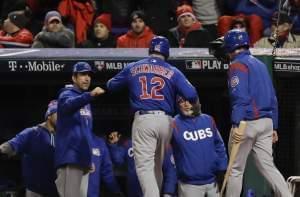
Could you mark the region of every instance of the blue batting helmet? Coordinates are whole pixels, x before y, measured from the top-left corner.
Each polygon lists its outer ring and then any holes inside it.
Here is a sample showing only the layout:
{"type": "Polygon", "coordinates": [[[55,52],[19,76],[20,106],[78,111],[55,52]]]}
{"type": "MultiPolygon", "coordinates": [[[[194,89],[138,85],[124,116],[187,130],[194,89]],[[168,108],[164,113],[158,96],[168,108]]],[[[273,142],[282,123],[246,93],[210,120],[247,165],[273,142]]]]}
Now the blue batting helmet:
{"type": "Polygon", "coordinates": [[[248,33],[244,31],[242,31],[238,29],[234,29],[227,32],[224,37],[224,48],[226,53],[228,53],[232,52],[236,49],[241,47],[245,47],[249,48],[250,43],[248,33]]]}
{"type": "Polygon", "coordinates": [[[163,55],[166,59],[169,57],[169,49],[170,47],[168,39],[162,36],[157,36],[153,37],[150,43],[149,52],[149,54],[154,53],[159,53],[163,55]]]}

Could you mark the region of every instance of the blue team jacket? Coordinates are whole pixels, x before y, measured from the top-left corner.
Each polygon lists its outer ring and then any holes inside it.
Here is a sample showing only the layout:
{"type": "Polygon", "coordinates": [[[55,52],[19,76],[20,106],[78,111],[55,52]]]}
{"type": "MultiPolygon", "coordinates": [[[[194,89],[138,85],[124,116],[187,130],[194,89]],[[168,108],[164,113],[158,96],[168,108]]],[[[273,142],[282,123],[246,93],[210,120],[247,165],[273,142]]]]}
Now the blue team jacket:
{"type": "Polygon", "coordinates": [[[209,184],[215,182],[215,178],[216,172],[226,170],[227,166],[227,156],[223,141],[220,135],[212,117],[206,114],[202,114],[196,117],[191,118],[180,115],[175,116],[173,123],[173,130],[171,142],[175,161],[178,179],[184,183],[196,185],[200,185],[209,184]]]}
{"type": "Polygon", "coordinates": [[[55,164],[56,168],[67,164],[71,164],[80,166],[84,168],[90,167],[91,163],[91,158],[92,154],[91,150],[92,136],[92,114],[90,104],[92,97],[89,92],[82,92],[73,86],[68,88],[64,88],[61,92],[58,99],[57,122],[56,148],[55,151],[55,164]]]}
{"type": "Polygon", "coordinates": [[[103,181],[106,187],[113,193],[120,192],[120,189],[113,172],[113,167],[109,152],[105,142],[103,139],[96,136],[95,135],[93,140],[92,147],[92,163],[94,167],[94,171],[89,174],[88,192],[88,196],[86,197],[100,197],[100,190],[102,181],[103,181]]]}
{"type": "Polygon", "coordinates": [[[51,135],[49,131],[45,128],[40,126],[28,128],[18,134],[8,142],[17,153],[22,155],[22,174],[26,188],[32,191],[42,195],[49,196],[58,196],[55,184],[56,172],[54,166],[54,135],[51,135]]]}
{"type": "Polygon", "coordinates": [[[175,96],[178,94],[182,96],[193,103],[198,99],[198,96],[196,90],[179,70],[159,58],[149,57],[128,65],[114,77],[107,82],[107,89],[113,91],[127,86],[129,90],[129,98],[133,112],[141,110],[161,110],[170,115],[174,115],[175,103],[175,96]]]}
{"type": "Polygon", "coordinates": [[[272,118],[273,122],[274,129],[277,129],[278,125],[278,106],[274,88],[269,74],[266,65],[250,54],[250,51],[246,50],[236,56],[230,65],[228,73],[228,83],[230,99],[231,100],[232,112],[231,118],[234,125],[238,125],[241,120],[255,120],[261,118],[267,117],[272,118]]]}
{"type": "MultiPolygon", "coordinates": [[[[123,142],[121,146],[116,144],[110,144],[108,145],[111,155],[113,163],[118,166],[125,164],[127,165],[127,184],[128,196],[133,197],[142,197],[143,195],[138,179],[135,168],[135,165],[133,155],[132,141],[131,140],[127,140],[123,142]]],[[[174,163],[171,162],[171,157],[172,153],[169,148],[164,159],[163,168],[164,177],[163,184],[163,193],[166,194],[175,194],[176,192],[176,185],[177,181],[176,172],[175,168],[174,163]]]]}

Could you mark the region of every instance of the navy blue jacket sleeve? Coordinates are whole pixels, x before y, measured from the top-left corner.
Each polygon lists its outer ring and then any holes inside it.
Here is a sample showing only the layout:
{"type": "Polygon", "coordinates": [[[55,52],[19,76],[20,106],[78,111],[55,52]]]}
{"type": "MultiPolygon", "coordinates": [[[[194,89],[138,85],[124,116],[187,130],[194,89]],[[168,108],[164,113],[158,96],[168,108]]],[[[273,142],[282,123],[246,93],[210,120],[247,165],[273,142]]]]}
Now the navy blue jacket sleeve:
{"type": "Polygon", "coordinates": [[[177,89],[178,94],[184,97],[184,98],[192,103],[193,103],[197,102],[198,98],[198,96],[197,92],[195,88],[188,80],[183,74],[184,73],[180,72],[176,67],[176,77],[175,82],[177,89]]]}
{"type": "Polygon", "coordinates": [[[90,94],[90,92],[85,92],[80,95],[76,96],[69,91],[65,91],[60,94],[58,101],[58,108],[60,108],[61,112],[66,113],[70,113],[74,112],[78,110],[82,107],[90,103],[93,98],[90,94]]]}
{"type": "Polygon", "coordinates": [[[246,116],[246,110],[248,106],[251,102],[250,96],[248,90],[248,68],[244,65],[240,63],[234,63],[230,65],[229,75],[228,78],[229,94],[231,98],[232,113],[231,116],[232,124],[237,126],[241,120],[243,120],[246,116]]]}
{"type": "Polygon", "coordinates": [[[34,129],[32,128],[28,128],[24,130],[16,135],[15,137],[8,141],[8,142],[12,147],[14,151],[20,154],[25,153],[26,153],[30,144],[31,136],[32,136],[32,132],[34,132],[34,129]]]}
{"type": "Polygon", "coordinates": [[[128,68],[127,70],[128,64],[127,67],[126,67],[116,75],[107,82],[106,85],[107,89],[111,91],[115,91],[120,89],[126,86],[127,84],[128,76],[127,78],[128,72],[128,68]]]}
{"type": "Polygon", "coordinates": [[[163,188],[162,190],[163,194],[170,194],[174,195],[176,194],[177,182],[177,177],[175,164],[171,148],[168,148],[164,159],[163,166],[163,188]]]}
{"type": "Polygon", "coordinates": [[[217,155],[217,171],[225,171],[227,168],[228,158],[226,152],[225,146],[222,138],[216,126],[215,122],[212,117],[211,119],[212,123],[212,127],[214,135],[214,140],[215,148],[217,155]]]}
{"type": "Polygon", "coordinates": [[[277,98],[274,94],[272,105],[273,110],[272,111],[272,117],[273,125],[273,129],[276,130],[278,129],[278,103],[277,98]]]}
{"type": "Polygon", "coordinates": [[[121,146],[117,144],[108,144],[108,146],[111,157],[113,163],[118,166],[124,165],[126,161],[126,151],[125,147],[121,146]]]}
{"type": "Polygon", "coordinates": [[[116,192],[120,192],[120,189],[118,184],[115,178],[113,171],[113,167],[109,152],[107,146],[104,144],[102,151],[103,155],[103,160],[101,164],[101,178],[109,190],[114,193],[116,192]]]}

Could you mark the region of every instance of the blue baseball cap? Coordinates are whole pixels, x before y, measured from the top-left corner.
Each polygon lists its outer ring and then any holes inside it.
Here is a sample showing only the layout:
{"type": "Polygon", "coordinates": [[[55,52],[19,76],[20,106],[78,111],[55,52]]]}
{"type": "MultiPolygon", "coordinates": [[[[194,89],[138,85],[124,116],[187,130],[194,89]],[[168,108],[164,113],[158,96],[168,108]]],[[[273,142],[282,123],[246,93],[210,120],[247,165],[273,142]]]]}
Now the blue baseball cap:
{"type": "Polygon", "coordinates": [[[45,114],[45,118],[46,120],[48,116],[52,115],[52,114],[57,112],[57,100],[53,100],[49,102],[51,103],[48,104],[48,108],[45,114]]]}
{"type": "Polygon", "coordinates": [[[78,63],[74,64],[73,69],[73,73],[77,73],[88,72],[92,72],[92,73],[94,72],[91,67],[87,62],[76,62],[78,63]]]}

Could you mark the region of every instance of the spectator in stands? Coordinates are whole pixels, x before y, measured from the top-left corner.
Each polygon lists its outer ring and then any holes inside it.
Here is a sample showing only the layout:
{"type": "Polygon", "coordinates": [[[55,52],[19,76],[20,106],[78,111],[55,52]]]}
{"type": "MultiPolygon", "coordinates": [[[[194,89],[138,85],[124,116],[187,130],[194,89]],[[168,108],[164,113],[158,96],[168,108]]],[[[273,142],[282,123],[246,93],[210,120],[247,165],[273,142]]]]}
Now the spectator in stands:
{"type": "Polygon", "coordinates": [[[208,30],[213,40],[217,38],[218,37],[217,32],[217,26],[218,18],[220,17],[222,8],[222,2],[224,1],[218,0],[182,0],[180,1],[189,2],[189,4],[191,4],[196,17],[201,23],[203,27],[203,28],[208,30]]]}
{"type": "Polygon", "coordinates": [[[154,34],[150,28],[146,25],[146,17],[143,11],[137,10],[139,11],[134,11],[131,15],[131,29],[125,34],[117,38],[117,47],[120,48],[148,48],[151,40],[154,36],[154,34]]]}
{"type": "Polygon", "coordinates": [[[220,37],[225,35],[230,29],[237,28],[245,30],[249,35],[250,39],[250,46],[253,47],[253,44],[259,40],[262,37],[263,33],[263,22],[261,17],[257,15],[253,14],[248,16],[241,14],[235,16],[231,16],[225,15],[220,17],[218,21],[218,34],[220,37]]]}
{"type": "Polygon", "coordinates": [[[277,12],[274,13],[272,17],[272,24],[271,28],[272,32],[271,36],[262,38],[257,42],[254,45],[254,47],[259,48],[272,48],[275,44],[277,48],[300,48],[300,36],[298,35],[293,34],[291,31],[292,26],[292,22],[287,13],[282,11],[280,14],[277,12]],[[278,18],[279,17],[278,25],[277,29],[276,27],[278,18]],[[278,33],[277,36],[277,43],[276,40],[276,33],[278,33]]]}
{"type": "Polygon", "coordinates": [[[25,0],[13,0],[15,1],[7,0],[1,0],[0,3],[0,23],[2,24],[3,22],[6,18],[9,13],[17,10],[21,10],[25,9],[26,4],[25,0]]]}
{"type": "MultiPolygon", "coordinates": [[[[272,14],[278,7],[278,0],[231,0],[227,0],[225,1],[224,2],[226,7],[231,13],[229,14],[234,15],[240,14],[249,15],[255,15],[261,17],[261,18],[263,22],[263,31],[267,31],[262,34],[266,35],[268,30],[265,29],[267,29],[271,26],[271,22],[270,17],[271,19],[272,14]]],[[[252,27],[250,24],[250,28],[252,29],[252,27]]]]}
{"type": "Polygon", "coordinates": [[[45,114],[45,121],[35,126],[27,128],[8,141],[0,145],[0,153],[10,156],[13,156],[17,154],[22,156],[22,173],[23,179],[26,189],[26,197],[58,197],[58,195],[54,181],[55,181],[56,175],[54,166],[55,136],[55,131],[57,116],[57,102],[58,101],[54,100],[49,103],[48,108],[45,114]]]}
{"type": "Polygon", "coordinates": [[[9,13],[7,18],[4,22],[2,30],[0,30],[0,48],[23,48],[30,47],[33,41],[33,36],[31,32],[25,28],[26,24],[30,21],[30,11],[26,9],[25,10],[15,11],[9,13]]]}
{"type": "Polygon", "coordinates": [[[171,47],[193,47],[206,48],[209,46],[209,42],[213,40],[212,39],[207,30],[203,29],[201,24],[196,18],[194,14],[191,6],[187,5],[183,5],[178,7],[176,12],[178,24],[179,25],[169,30],[169,35],[168,37],[171,47]]]}
{"type": "Polygon", "coordinates": [[[56,11],[49,11],[46,15],[45,17],[43,30],[35,36],[33,45],[31,46],[34,48],[70,48],[74,47],[75,44],[74,39],[74,33],[69,29],[65,27],[62,23],[61,15],[56,11]]]}
{"type": "Polygon", "coordinates": [[[98,15],[102,13],[109,13],[111,14],[112,24],[112,33],[117,36],[119,36],[125,34],[128,30],[129,24],[131,19],[130,18],[131,13],[135,10],[137,10],[137,3],[140,1],[132,0],[93,0],[95,1],[95,5],[96,15],[98,15]]]}
{"type": "Polygon", "coordinates": [[[84,42],[83,43],[81,46],[83,48],[115,48],[116,46],[116,41],[115,37],[111,34],[112,26],[111,18],[111,14],[103,13],[95,19],[93,27],[93,31],[91,34],[90,39],[84,42]]]}
{"type": "Polygon", "coordinates": [[[152,1],[146,0],[140,0],[138,1],[137,2],[137,6],[144,11],[148,19],[148,26],[153,30],[154,34],[158,35],[167,36],[168,30],[173,27],[175,27],[177,23],[176,19],[176,15],[177,1],[179,0],[150,0],[152,1]]]}

